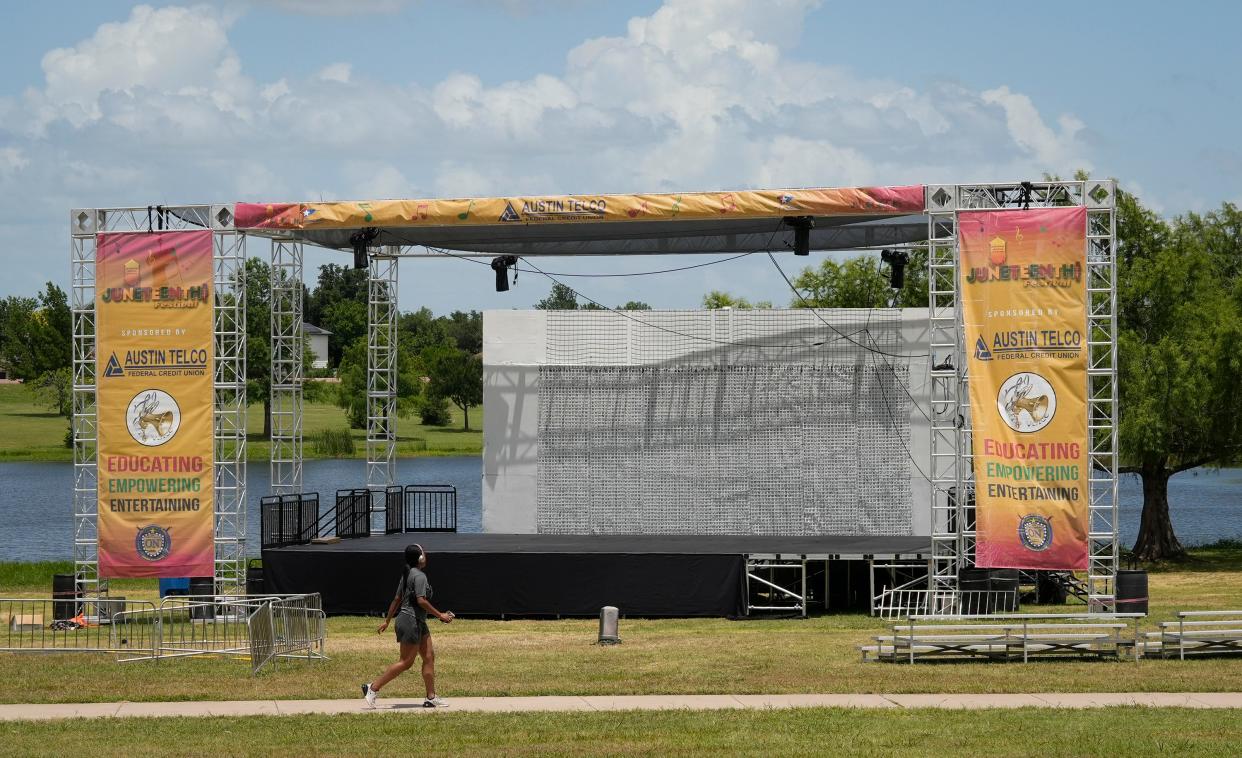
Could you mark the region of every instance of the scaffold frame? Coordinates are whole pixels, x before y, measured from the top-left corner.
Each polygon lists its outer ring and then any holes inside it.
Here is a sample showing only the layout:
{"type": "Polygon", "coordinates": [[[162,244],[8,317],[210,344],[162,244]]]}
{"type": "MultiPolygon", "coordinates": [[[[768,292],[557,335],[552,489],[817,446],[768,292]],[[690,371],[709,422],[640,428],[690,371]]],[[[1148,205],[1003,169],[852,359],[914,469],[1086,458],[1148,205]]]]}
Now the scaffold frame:
{"type": "Polygon", "coordinates": [[[929,588],[934,596],[952,598],[958,589],[958,573],[973,564],[976,538],[973,516],[973,464],[968,370],[959,288],[959,247],[957,213],[961,210],[1085,206],[1087,221],[1088,440],[1090,448],[1088,611],[1107,614],[1115,609],[1115,581],[1119,559],[1118,532],[1118,489],[1116,311],[1116,185],[1111,179],[1038,182],[927,186],[929,307],[932,417],[931,429],[932,555],[929,588]]]}
{"type": "Polygon", "coordinates": [[[215,570],[213,579],[219,592],[233,592],[244,586],[246,522],[246,396],[245,267],[246,235],[236,231],[231,205],[182,205],[77,209],[70,211],[72,350],[72,420],[74,481],[73,504],[73,561],[79,592],[86,598],[107,597],[109,585],[98,575],[98,451],[95,304],[97,234],[107,232],[187,231],[210,230],[213,236],[213,343],[215,358],[213,384],[213,451],[216,495],[214,525],[215,570]]]}
{"type": "Polygon", "coordinates": [[[366,448],[366,486],[373,490],[382,489],[395,483],[397,416],[397,327],[398,313],[397,290],[398,261],[392,248],[386,248],[386,255],[370,255],[368,270],[367,307],[368,321],[367,344],[367,385],[366,408],[367,433],[366,448]]]}
{"type": "Polygon", "coordinates": [[[293,494],[301,492],[303,451],[302,422],[303,399],[302,392],[303,370],[303,244],[298,241],[276,238],[271,241],[270,276],[270,323],[270,400],[271,428],[269,461],[271,494],[293,494]]]}

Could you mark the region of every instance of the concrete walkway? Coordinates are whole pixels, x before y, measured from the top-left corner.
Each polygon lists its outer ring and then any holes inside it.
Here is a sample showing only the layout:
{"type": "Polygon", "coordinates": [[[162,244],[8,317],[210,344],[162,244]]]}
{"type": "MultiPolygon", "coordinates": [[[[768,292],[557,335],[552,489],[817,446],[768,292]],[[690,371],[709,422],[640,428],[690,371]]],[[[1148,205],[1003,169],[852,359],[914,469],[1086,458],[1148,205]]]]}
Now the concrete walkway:
{"type": "Polygon", "coordinates": [[[804,707],[985,709],[1034,707],[1078,709],[1117,706],[1205,708],[1242,708],[1242,692],[1226,693],[1075,693],[1031,694],[917,694],[895,695],[853,694],[573,696],[448,698],[450,706],[442,709],[423,709],[421,699],[381,698],[375,710],[365,709],[361,698],[342,700],[287,700],[62,704],[0,704],[0,721],[111,717],[233,716],[364,713],[507,712],[557,711],[570,712],[685,709],[696,710],[794,708],[804,707]]]}

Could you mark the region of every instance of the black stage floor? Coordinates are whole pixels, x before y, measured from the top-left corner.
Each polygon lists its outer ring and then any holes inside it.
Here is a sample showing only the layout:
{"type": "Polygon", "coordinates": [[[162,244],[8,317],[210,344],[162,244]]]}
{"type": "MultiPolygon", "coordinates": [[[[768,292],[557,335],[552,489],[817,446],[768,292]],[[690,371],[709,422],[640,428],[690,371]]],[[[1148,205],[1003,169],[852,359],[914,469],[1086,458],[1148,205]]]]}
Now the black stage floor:
{"type": "Polygon", "coordinates": [[[603,605],[614,605],[630,616],[730,616],[741,612],[746,555],[804,556],[812,560],[841,560],[889,557],[924,558],[930,553],[930,538],[902,536],[880,537],[831,536],[801,537],[748,535],[730,536],[661,535],[605,536],[458,533],[407,533],[345,540],[335,543],[270,548],[263,551],[266,592],[320,592],[328,614],[380,614],[388,607],[402,571],[404,546],[416,541],[429,555],[427,572],[434,590],[433,604],[462,616],[595,616],[603,605]]]}

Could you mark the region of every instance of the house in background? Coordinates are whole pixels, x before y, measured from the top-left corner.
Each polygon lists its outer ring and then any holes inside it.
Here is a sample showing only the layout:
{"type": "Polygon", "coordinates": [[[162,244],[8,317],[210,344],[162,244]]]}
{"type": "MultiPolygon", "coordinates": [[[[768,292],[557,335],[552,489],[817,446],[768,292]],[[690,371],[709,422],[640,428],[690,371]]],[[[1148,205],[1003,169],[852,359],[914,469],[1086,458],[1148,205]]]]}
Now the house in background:
{"type": "Polygon", "coordinates": [[[303,322],[303,332],[307,339],[312,358],[311,369],[324,369],[328,368],[329,349],[328,344],[328,338],[332,333],[315,325],[303,322]]]}

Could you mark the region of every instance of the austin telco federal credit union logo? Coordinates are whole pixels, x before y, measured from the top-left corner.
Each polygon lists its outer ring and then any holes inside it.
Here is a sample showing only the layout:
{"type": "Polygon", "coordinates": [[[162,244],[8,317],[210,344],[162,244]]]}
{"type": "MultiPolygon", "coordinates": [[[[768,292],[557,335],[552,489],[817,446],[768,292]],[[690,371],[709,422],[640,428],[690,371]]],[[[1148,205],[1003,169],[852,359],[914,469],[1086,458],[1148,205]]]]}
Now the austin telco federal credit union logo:
{"type": "Polygon", "coordinates": [[[156,389],[146,389],[135,395],[129,404],[126,416],[127,428],[133,439],[144,446],[152,447],[162,445],[174,436],[178,431],[181,419],[181,413],[178,405],[173,397],[165,391],[156,389]]]}

